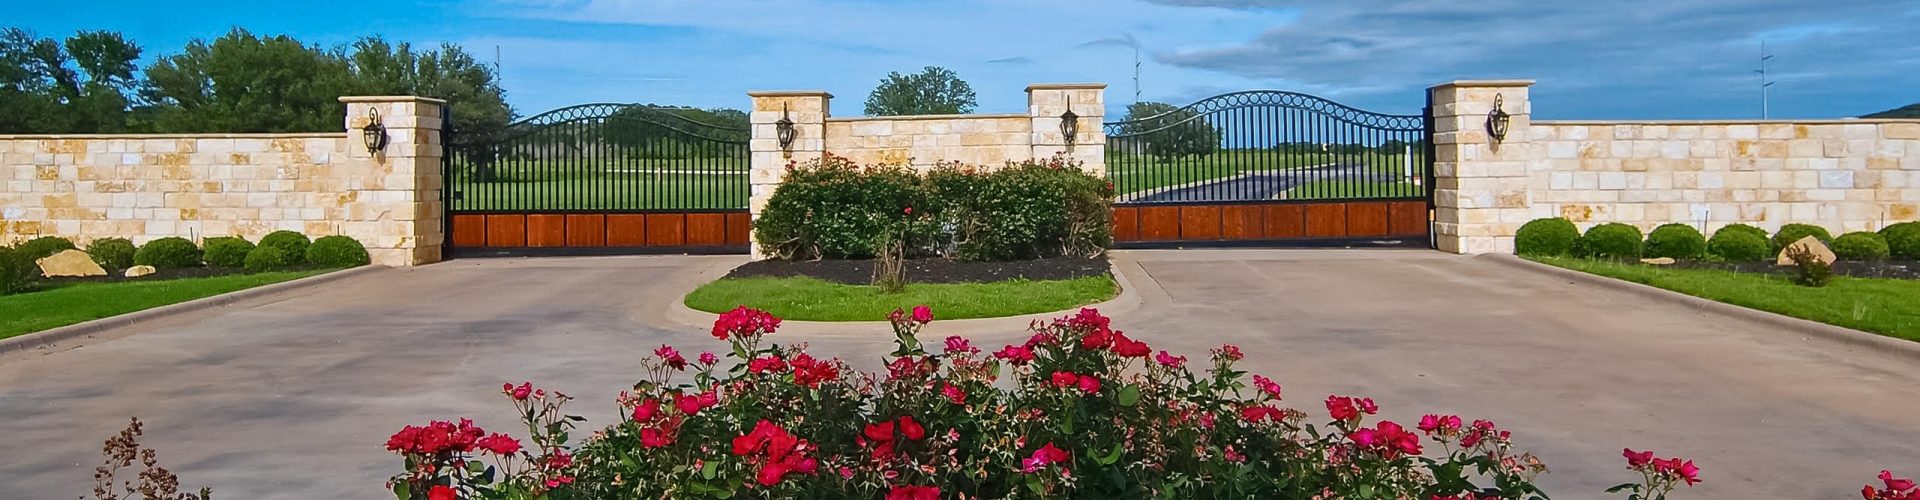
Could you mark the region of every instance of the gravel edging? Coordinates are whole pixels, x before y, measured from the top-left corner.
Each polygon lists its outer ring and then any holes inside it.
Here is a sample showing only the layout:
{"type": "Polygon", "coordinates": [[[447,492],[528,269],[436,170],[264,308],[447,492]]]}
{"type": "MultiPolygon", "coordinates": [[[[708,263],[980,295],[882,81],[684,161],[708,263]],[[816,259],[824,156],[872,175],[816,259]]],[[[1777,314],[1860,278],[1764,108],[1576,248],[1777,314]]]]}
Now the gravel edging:
{"type": "Polygon", "coordinates": [[[390,267],[370,265],[336,271],[283,282],[260,286],[188,301],[156,307],[21,335],[0,340],[0,355],[51,348],[63,342],[138,323],[227,305],[240,301],[385,270],[390,267]]]}
{"type": "Polygon", "coordinates": [[[1508,254],[1482,254],[1475,258],[1517,269],[1611,289],[1669,303],[1677,303],[1695,310],[1754,321],[1808,336],[1818,337],[1920,360],[1920,342],[1906,340],[1711,300],[1657,287],[1532,261],[1508,254]]]}

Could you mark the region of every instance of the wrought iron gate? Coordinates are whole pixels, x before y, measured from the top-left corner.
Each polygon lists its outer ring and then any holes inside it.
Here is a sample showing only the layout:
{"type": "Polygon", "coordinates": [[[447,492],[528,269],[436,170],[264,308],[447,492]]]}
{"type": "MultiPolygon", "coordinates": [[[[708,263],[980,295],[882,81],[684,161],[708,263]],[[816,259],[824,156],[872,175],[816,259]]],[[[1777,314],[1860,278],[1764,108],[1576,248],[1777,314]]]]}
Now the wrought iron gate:
{"type": "Polygon", "coordinates": [[[449,116],[444,161],[451,248],[453,255],[569,253],[738,252],[748,250],[749,128],[707,123],[688,118],[684,109],[627,104],[587,104],[549,111],[494,130],[464,130],[449,116]]]}
{"type": "Polygon", "coordinates": [[[1368,112],[1309,95],[1282,91],[1247,91],[1220,95],[1179,108],[1149,103],[1130,106],[1127,121],[1105,123],[1107,171],[1116,188],[1115,239],[1122,246],[1214,244],[1261,242],[1340,244],[1367,242],[1425,246],[1429,244],[1432,174],[1427,115],[1393,115],[1368,112]]]}

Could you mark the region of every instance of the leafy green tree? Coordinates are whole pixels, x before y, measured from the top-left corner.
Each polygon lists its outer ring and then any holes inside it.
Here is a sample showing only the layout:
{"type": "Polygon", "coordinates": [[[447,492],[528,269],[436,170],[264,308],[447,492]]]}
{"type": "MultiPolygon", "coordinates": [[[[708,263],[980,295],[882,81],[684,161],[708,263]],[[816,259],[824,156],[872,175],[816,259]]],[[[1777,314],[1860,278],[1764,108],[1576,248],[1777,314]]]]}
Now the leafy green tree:
{"type": "Polygon", "coordinates": [[[367,37],[356,41],[348,58],[353,74],[355,92],[372,95],[414,95],[447,100],[458,133],[484,135],[493,134],[505,127],[515,116],[514,110],[504,101],[504,92],[493,69],[456,45],[444,43],[436,49],[417,52],[407,43],[392,44],[379,37],[367,37]]]}
{"type": "Polygon", "coordinates": [[[868,96],[865,106],[865,114],[872,116],[926,115],[943,114],[962,114],[971,112],[976,106],[974,91],[952,71],[938,66],[928,66],[918,73],[904,76],[898,72],[890,72],[868,96]]]}
{"type": "Polygon", "coordinates": [[[0,133],[109,133],[123,131],[127,125],[129,94],[135,85],[134,62],[140,57],[141,49],[117,33],[102,31],[81,31],[61,42],[50,38],[42,38],[19,28],[9,28],[0,33],[0,133]]]}
{"type": "Polygon", "coordinates": [[[344,122],[344,108],[336,99],[356,89],[348,61],[341,53],[307,45],[285,35],[261,37],[237,28],[210,43],[199,39],[189,43],[181,54],[164,57],[149,66],[141,95],[152,106],[144,111],[152,132],[303,132],[339,130],[344,122]]]}
{"type": "Polygon", "coordinates": [[[1143,145],[1136,151],[1155,157],[1160,163],[1168,163],[1189,156],[1208,156],[1219,150],[1223,136],[1221,131],[1202,117],[1189,110],[1158,102],[1145,101],[1128,105],[1126,123],[1122,128],[1122,135],[1138,135],[1125,140],[1143,145]]]}

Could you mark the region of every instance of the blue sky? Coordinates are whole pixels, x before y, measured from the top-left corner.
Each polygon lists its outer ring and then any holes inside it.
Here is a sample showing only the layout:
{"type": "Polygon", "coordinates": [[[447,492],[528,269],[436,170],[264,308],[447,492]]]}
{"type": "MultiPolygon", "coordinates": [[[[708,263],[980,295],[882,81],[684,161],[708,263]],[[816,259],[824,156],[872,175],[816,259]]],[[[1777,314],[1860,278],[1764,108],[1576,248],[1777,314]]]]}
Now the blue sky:
{"type": "Polygon", "coordinates": [[[555,0],[334,0],[325,2],[108,1],[19,3],[8,7],[6,23],[61,37],[81,28],[120,30],[147,48],[149,58],[178,51],[191,38],[214,38],[234,25],[333,47],[370,33],[419,44],[458,43],[487,60],[498,50],[508,99],[524,115],[574,103],[606,101],[745,108],[748,90],[824,89],[836,94],[835,115],[859,115],[866,93],[884,74],[938,64],[955,70],[976,89],[982,113],[1024,110],[1024,86],[1033,82],[1108,82],[1111,116],[1134,98],[1133,61],[1138,47],[1144,99],[1184,104],[1216,93],[1259,88],[1304,91],[1380,112],[1417,114],[1425,86],[1465,78],[1533,78],[1535,116],[1544,119],[1685,118],[1747,118],[1759,116],[1757,61],[1763,39],[1774,53],[1773,117],[1820,118],[1854,116],[1920,101],[1920,0],[1425,0],[555,0]]]}

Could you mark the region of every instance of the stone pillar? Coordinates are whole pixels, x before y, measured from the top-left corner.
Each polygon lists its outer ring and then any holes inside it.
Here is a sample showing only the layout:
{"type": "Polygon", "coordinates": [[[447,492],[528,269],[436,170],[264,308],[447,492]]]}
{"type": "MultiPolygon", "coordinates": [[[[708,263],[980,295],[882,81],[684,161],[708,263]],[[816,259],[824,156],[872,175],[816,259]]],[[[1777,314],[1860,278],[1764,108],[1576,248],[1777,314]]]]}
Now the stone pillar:
{"type": "Polygon", "coordinates": [[[1101,83],[1054,83],[1050,84],[1032,84],[1027,87],[1029,98],[1028,114],[1032,123],[1031,142],[1032,158],[1042,161],[1060,153],[1066,153],[1083,163],[1083,169],[1103,177],[1106,173],[1104,152],[1106,137],[1103,130],[1104,114],[1104,90],[1108,85],[1101,83]],[[1070,108],[1077,117],[1077,128],[1071,151],[1061,128],[1061,116],[1070,108]]]}
{"type": "MultiPolygon", "coordinates": [[[[801,164],[821,158],[825,151],[825,121],[830,113],[831,94],[824,91],[755,91],[748,93],[753,103],[750,115],[752,138],[750,142],[750,217],[756,219],[782,180],[786,167],[791,164],[801,164]],[[789,150],[783,150],[778,140],[777,122],[784,117],[794,123],[795,137],[789,150]]],[[[750,233],[751,259],[760,260],[763,256],[757,242],[750,233]]]]}
{"type": "Polygon", "coordinates": [[[445,207],[441,136],[444,100],[409,96],[346,96],[338,99],[346,105],[346,159],[332,165],[331,178],[341,183],[343,218],[338,221],[337,233],[356,236],[367,248],[375,265],[406,266],[437,262],[442,259],[445,207]],[[362,133],[376,112],[389,140],[380,151],[368,151],[362,133]]]}
{"type": "Polygon", "coordinates": [[[1529,170],[1531,158],[1529,89],[1533,80],[1501,80],[1497,81],[1456,81],[1429,88],[1433,116],[1435,236],[1438,250],[1459,254],[1512,253],[1516,229],[1529,220],[1529,170]],[[1492,139],[1488,120],[1497,98],[1501,100],[1501,109],[1510,115],[1508,130],[1503,140],[1492,139]]]}

